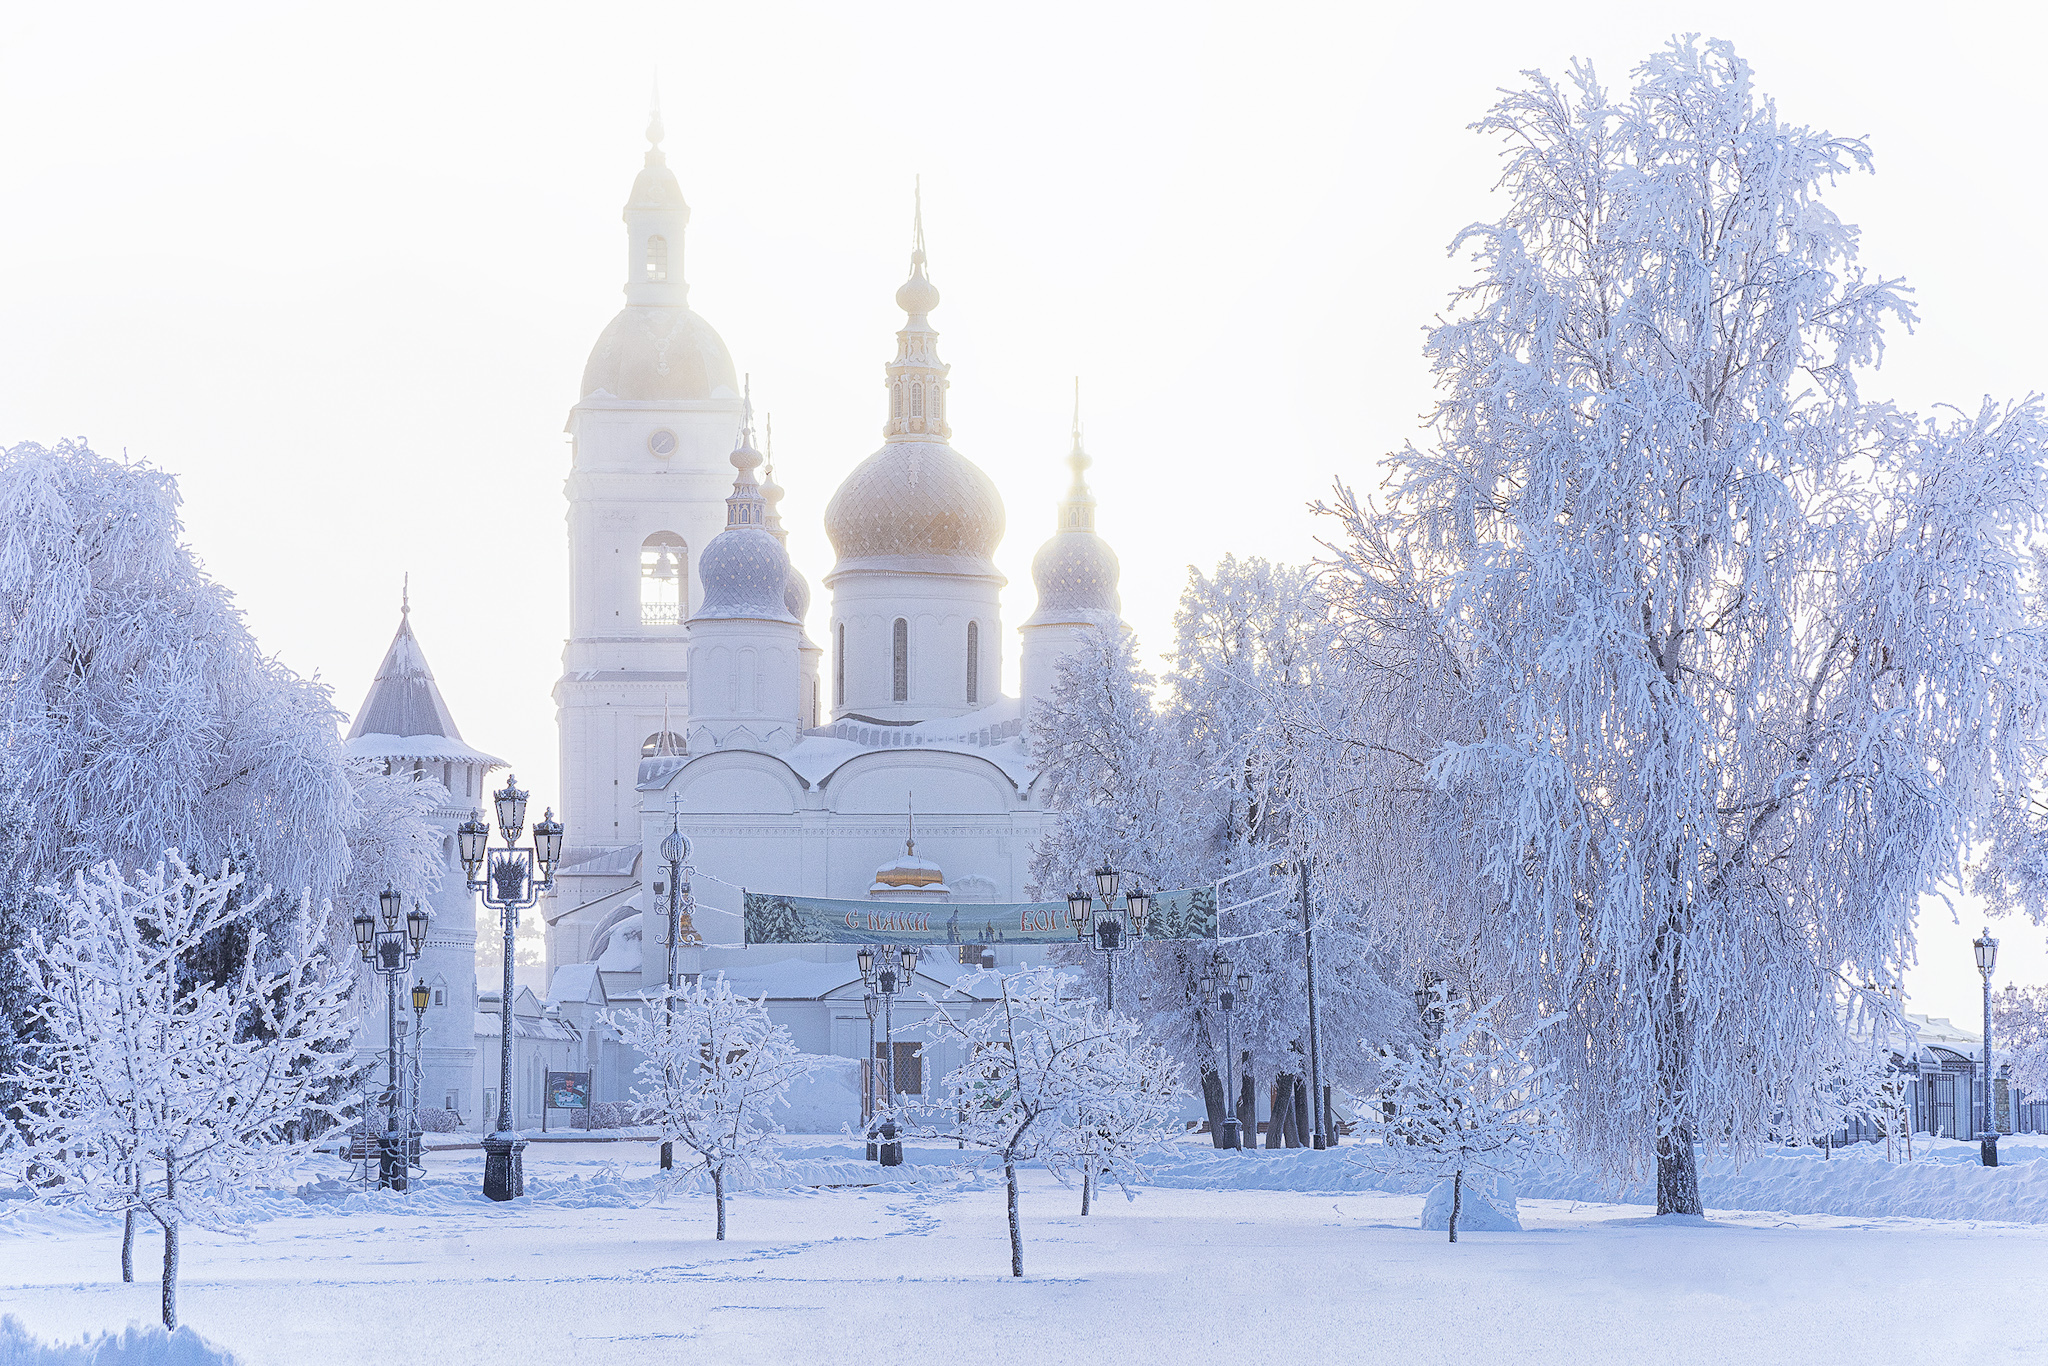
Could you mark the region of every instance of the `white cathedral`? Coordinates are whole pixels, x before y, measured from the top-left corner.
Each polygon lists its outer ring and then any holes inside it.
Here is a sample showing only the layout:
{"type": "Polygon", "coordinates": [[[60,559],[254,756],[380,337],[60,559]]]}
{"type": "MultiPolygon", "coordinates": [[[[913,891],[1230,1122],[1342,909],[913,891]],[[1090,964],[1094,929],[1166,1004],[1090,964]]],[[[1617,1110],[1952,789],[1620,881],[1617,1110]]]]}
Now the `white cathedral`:
{"type": "MultiPolygon", "coordinates": [[[[1019,629],[1019,698],[1000,693],[1005,635],[994,554],[1005,527],[1004,507],[990,478],[949,444],[947,374],[929,318],[941,299],[927,273],[921,227],[897,304],[907,315],[886,373],[885,442],[842,481],[824,515],[837,560],[822,581],[830,597],[819,644],[810,632],[811,586],[790,560],[777,507],[783,492],[754,446],[752,412],[722,338],[688,307],[684,243],[690,210],[662,151],[659,114],[626,208],[626,304],[595,342],[567,426],[574,448],[566,489],[571,578],[569,637],[557,687],[562,817],[569,843],[544,915],[548,996],[520,995],[518,1092],[532,1093],[564,1030],[575,1034],[598,1100],[627,1099],[633,1062],[594,1020],[597,1009],[631,1003],[664,983],[669,887],[661,842],[676,827],[691,840],[690,913],[678,946],[681,973],[722,972],[749,995],[763,993],[805,1050],[866,1057],[868,1023],[851,948],[742,946],[741,891],[928,903],[1036,901],[1065,895],[1026,883],[1044,811],[1027,737],[1032,711],[1087,626],[1119,626],[1118,558],[1097,533],[1076,421],[1072,486],[1032,567],[1038,604],[1019,629]]],[[[797,1119],[838,1127],[857,1094],[846,1084],[797,1119]]],[[[970,968],[926,954],[914,994],[942,989],[970,968]]],[[[911,1090],[952,1062],[899,1043],[911,1090]]],[[[481,1064],[473,1105],[497,1083],[481,1064]]],[[[1029,950],[997,950],[999,967],[1029,950]]]]}

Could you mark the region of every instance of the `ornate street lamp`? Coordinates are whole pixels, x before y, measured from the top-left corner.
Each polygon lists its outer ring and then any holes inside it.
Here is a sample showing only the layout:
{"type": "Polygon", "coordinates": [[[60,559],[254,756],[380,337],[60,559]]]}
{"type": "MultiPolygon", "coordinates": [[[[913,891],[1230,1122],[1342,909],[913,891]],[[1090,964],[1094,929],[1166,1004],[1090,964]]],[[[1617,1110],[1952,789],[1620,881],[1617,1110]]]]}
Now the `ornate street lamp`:
{"type": "MultiPolygon", "coordinates": [[[[691,894],[690,877],[695,870],[688,862],[692,847],[690,840],[679,832],[679,814],[672,813],[672,831],[662,842],[661,851],[668,873],[665,1013],[672,1023],[675,995],[680,986],[678,957],[679,945],[685,937],[692,943],[701,943],[701,938],[694,929],[691,913],[683,903],[691,894]]],[[[673,1169],[673,1141],[665,1141],[661,1144],[659,1165],[662,1170],[673,1169]]]]}
{"type": "Polygon", "coordinates": [[[1997,1143],[1998,1139],[1993,1091],[1991,979],[1994,972],[1999,941],[1990,936],[1987,926],[1973,943],[1975,961],[1982,978],[1983,994],[1982,1078],[1982,1121],[1979,1132],[1981,1164],[1987,1167],[1996,1167],[1998,1163],[1997,1143]]]}
{"type": "Polygon", "coordinates": [[[1114,956],[1127,946],[1127,940],[1143,940],[1151,909],[1151,895],[1135,884],[1120,907],[1114,903],[1121,883],[1121,874],[1106,864],[1092,874],[1103,906],[1099,915],[1095,908],[1095,896],[1080,887],[1068,895],[1069,917],[1078,941],[1104,954],[1106,982],[1105,1006],[1114,1011],[1114,956]]]}
{"type": "Polygon", "coordinates": [[[1224,1019],[1226,1035],[1225,1115],[1221,1147],[1242,1150],[1241,1124],[1236,1108],[1237,1100],[1235,1070],[1236,1052],[1234,1044],[1233,1011],[1237,1003],[1248,998],[1252,981],[1247,973],[1238,972],[1233,981],[1228,972],[1228,963],[1219,959],[1212,963],[1202,982],[1205,996],[1220,1009],[1224,1019]]]}
{"type": "MultiPolygon", "coordinates": [[[[877,955],[872,946],[862,945],[856,956],[871,996],[880,996],[883,1014],[883,1035],[887,1061],[885,1070],[887,1103],[892,1111],[896,1105],[897,1085],[893,1031],[893,1002],[895,995],[910,988],[921,952],[916,947],[884,948],[878,970],[877,955]]],[[[879,1144],[871,1129],[869,1146],[883,1166],[901,1165],[902,1148],[897,1136],[899,1131],[893,1116],[883,1119],[879,1127],[879,1144]]],[[[870,1074],[873,1057],[872,1010],[870,1006],[870,1074]]]]}
{"type": "Polygon", "coordinates": [[[492,797],[503,846],[488,847],[489,827],[478,812],[458,828],[458,844],[470,889],[482,893],[484,904],[499,914],[504,934],[499,1105],[496,1130],[482,1141],[486,1156],[484,1191],[487,1197],[500,1202],[523,1195],[523,1140],[512,1129],[511,1085],[512,1075],[514,940],[520,911],[535,906],[541,896],[553,890],[552,878],[562,852],[563,826],[553,818],[552,809],[534,828],[531,848],[515,846],[524,827],[528,793],[516,787],[516,777],[508,777],[507,784],[492,797]]]}
{"type": "Polygon", "coordinates": [[[380,1142],[378,1170],[379,1187],[403,1191],[408,1188],[410,1134],[398,1133],[403,1082],[399,1048],[398,1011],[399,979],[422,953],[430,917],[416,906],[399,924],[404,895],[389,886],[377,896],[383,924],[367,912],[353,917],[353,928],[360,957],[383,981],[387,1004],[387,1061],[386,1130],[380,1142]]]}

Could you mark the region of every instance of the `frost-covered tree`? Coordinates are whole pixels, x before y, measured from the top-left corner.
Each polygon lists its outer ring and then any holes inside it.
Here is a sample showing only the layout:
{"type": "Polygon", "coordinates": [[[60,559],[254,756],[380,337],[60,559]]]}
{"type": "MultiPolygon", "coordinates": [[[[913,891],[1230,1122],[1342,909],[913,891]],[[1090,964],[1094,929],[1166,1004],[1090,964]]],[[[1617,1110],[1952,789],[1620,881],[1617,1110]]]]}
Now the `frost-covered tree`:
{"type": "Polygon", "coordinates": [[[764,1001],[735,994],[722,974],[681,991],[666,991],[650,999],[644,1011],[609,1011],[602,1018],[641,1059],[634,1096],[642,1122],[659,1127],[662,1139],[694,1153],[696,1161],[676,1167],[677,1179],[701,1170],[711,1177],[716,1207],[716,1238],[726,1236],[726,1193],[728,1181],[759,1178],[781,1170],[778,1141],[783,1131],[771,1116],[792,1083],[813,1072],[821,1060],[798,1050],[787,1030],[771,1021],[764,1001]]]}
{"type": "Polygon", "coordinates": [[[1430,1038],[1420,1045],[1380,1046],[1384,1076],[1379,1089],[1361,1112],[1367,1143],[1359,1161],[1388,1174],[1452,1181],[1448,1239],[1455,1244],[1467,1175],[1511,1176],[1550,1138],[1548,1081],[1555,1065],[1534,1062],[1534,1037],[1504,1037],[1491,1020],[1498,1000],[1473,1007],[1443,982],[1429,991],[1430,1038]]]}
{"type": "MultiPolygon", "coordinates": [[[[182,541],[175,481],[158,470],[103,458],[78,440],[47,448],[26,442],[0,452],[0,810],[0,839],[7,847],[0,877],[0,942],[18,945],[49,922],[50,904],[36,889],[70,882],[73,872],[109,859],[121,867],[145,866],[174,848],[195,867],[233,866],[248,877],[248,895],[267,883],[288,890],[266,913],[287,916],[303,890],[318,904],[332,895],[347,864],[346,832],[354,812],[327,688],[262,655],[226,590],[209,578],[182,541]]],[[[0,1076],[13,1070],[27,999],[12,955],[0,962],[0,1076]]]]}
{"type": "MultiPolygon", "coordinates": [[[[1226,966],[1213,945],[1187,941],[1143,944],[1117,956],[1118,1000],[1147,1018],[1153,1037],[1199,1074],[1216,1141],[1221,1142],[1225,1030],[1199,984],[1209,970],[1248,971],[1258,987],[1232,1018],[1248,1095],[1256,1073],[1276,1077],[1291,1099],[1307,1071],[1306,984],[1298,881],[1273,865],[1293,863],[1311,842],[1310,821],[1338,788],[1308,781],[1347,747],[1300,718],[1348,694],[1330,675],[1344,660],[1328,643],[1330,609],[1311,570],[1228,556],[1211,575],[1191,570],[1176,620],[1176,645],[1164,691],[1139,665],[1128,633],[1098,630],[1063,665],[1051,700],[1034,722],[1034,754],[1042,765],[1050,822],[1034,853],[1034,880],[1055,895],[1104,861],[1155,888],[1194,887],[1231,875],[1220,896],[1222,935],[1232,941],[1226,966]]],[[[1360,1086],[1371,1081],[1376,1063],[1355,1041],[1368,1034],[1383,1038],[1398,1000],[1387,988],[1389,952],[1363,935],[1360,908],[1374,891],[1349,878],[1314,877],[1318,929],[1326,1081],[1360,1086]]],[[[1093,978],[1106,967],[1094,953],[1065,948],[1052,955],[1093,978]]]]}
{"type": "Polygon", "coordinates": [[[2035,402],[1922,419],[1858,396],[1857,373],[1879,359],[1886,322],[1912,319],[1903,288],[1856,265],[1857,234],[1821,202],[1829,183],[1870,164],[1866,145],[1784,122],[1727,43],[1679,39],[1648,60],[1617,99],[1581,64],[1564,85],[1535,74],[1477,125],[1506,142],[1505,216],[1460,234],[1478,269],[1427,343],[1440,391],[1427,447],[1402,450],[1378,507],[1342,496],[1346,614],[1406,650],[1404,683],[1437,731],[1409,738],[1442,817],[1422,829],[1468,889],[1457,900],[1473,973],[1525,1017],[1540,1003],[1570,1020],[1544,1036],[1569,1090],[1563,1117],[1579,1157],[1622,1177],[1655,1167],[1659,1212],[1699,1214],[1695,1143],[1747,1149],[1791,1098],[1823,1090],[1848,983],[1898,979],[1919,901],[1977,842],[2010,843],[2015,794],[2036,770],[2043,655],[2022,545],[2041,517],[2043,430],[2035,402]]]}
{"type": "Polygon", "coordinates": [[[451,801],[446,787],[431,778],[403,769],[387,773],[380,762],[359,760],[347,764],[347,776],[357,802],[357,814],[348,831],[349,865],[335,899],[333,933],[344,948],[350,942],[352,918],[358,914],[380,914],[378,895],[389,887],[402,893],[407,904],[429,904],[443,877],[442,832],[433,821],[431,812],[451,801]]]}
{"type": "Polygon", "coordinates": [[[1024,1274],[1016,1172],[1019,1164],[1039,1160],[1061,1181],[1088,1167],[1125,1185],[1145,1174],[1145,1157],[1171,1138],[1176,1128],[1177,1068],[1165,1050],[1144,1041],[1138,1021],[1099,1010],[1095,1001],[1079,993],[1073,977],[1047,967],[999,977],[1000,1001],[972,1013],[947,1000],[933,1001],[933,1016],[923,1024],[929,1038],[959,1044],[968,1060],[945,1080],[948,1099],[939,1124],[920,1126],[925,1133],[982,1148],[1000,1158],[1005,1173],[1012,1276],[1024,1274]]]}
{"type": "Polygon", "coordinates": [[[123,1279],[132,1279],[131,1249],[135,1215],[152,1218],[163,1229],[162,1319],[174,1330],[181,1227],[222,1227],[257,1189],[289,1182],[316,1135],[344,1113],[333,1093],[349,1076],[349,973],[324,944],[323,917],[303,895],[292,921],[268,913],[262,897],[238,897],[239,875],[205,876],[172,856],[153,872],[125,876],[110,862],[78,874],[54,897],[56,916],[49,933],[34,928],[20,950],[39,1038],[16,1077],[30,1169],[41,1197],[124,1215],[123,1279]]]}
{"type": "Polygon", "coordinates": [[[1994,1045],[2009,1065],[2012,1089],[2033,1100],[2048,1098],[2048,987],[2022,987],[2010,984],[1992,996],[1994,1045]]]}

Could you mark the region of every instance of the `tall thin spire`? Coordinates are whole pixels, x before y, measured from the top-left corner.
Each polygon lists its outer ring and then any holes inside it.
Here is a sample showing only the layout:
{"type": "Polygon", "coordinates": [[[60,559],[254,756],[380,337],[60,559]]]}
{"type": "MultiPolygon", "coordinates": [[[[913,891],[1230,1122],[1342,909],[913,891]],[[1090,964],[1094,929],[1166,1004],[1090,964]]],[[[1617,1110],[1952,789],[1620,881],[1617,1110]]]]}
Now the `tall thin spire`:
{"type": "Polygon", "coordinates": [[[727,527],[762,527],[765,521],[765,503],[761,489],[755,478],[754,470],[762,464],[762,455],[753,447],[753,414],[749,373],[744,383],[742,422],[736,445],[729,459],[737,471],[732,493],[726,500],[728,511],[727,527]]]}
{"type": "Polygon", "coordinates": [[[910,275],[896,293],[896,303],[908,315],[904,327],[898,333],[898,354],[887,368],[890,408],[885,434],[892,440],[918,439],[943,441],[951,435],[945,415],[948,366],[937,357],[936,334],[927,316],[940,304],[940,293],[929,279],[922,215],[921,177],[914,190],[913,238],[910,275]]]}
{"type": "Polygon", "coordinates": [[[1093,531],[1095,526],[1096,501],[1086,481],[1086,471],[1092,464],[1092,459],[1083,448],[1079,396],[1079,380],[1077,375],[1074,381],[1074,409],[1071,450],[1067,462],[1073,474],[1072,484],[1060,507],[1060,531],[1093,531]]]}
{"type": "Polygon", "coordinates": [[[914,793],[906,792],[906,857],[915,857],[914,832],[914,793]]]}
{"type": "Polygon", "coordinates": [[[650,96],[650,118],[647,130],[647,139],[657,147],[664,140],[665,132],[662,119],[658,67],[653,74],[650,96]]]}
{"type": "Polygon", "coordinates": [[[401,617],[409,617],[409,570],[402,576],[401,617]]]}
{"type": "Polygon", "coordinates": [[[669,695],[664,689],[661,731],[657,739],[653,757],[679,757],[674,745],[670,714],[669,695]]]}

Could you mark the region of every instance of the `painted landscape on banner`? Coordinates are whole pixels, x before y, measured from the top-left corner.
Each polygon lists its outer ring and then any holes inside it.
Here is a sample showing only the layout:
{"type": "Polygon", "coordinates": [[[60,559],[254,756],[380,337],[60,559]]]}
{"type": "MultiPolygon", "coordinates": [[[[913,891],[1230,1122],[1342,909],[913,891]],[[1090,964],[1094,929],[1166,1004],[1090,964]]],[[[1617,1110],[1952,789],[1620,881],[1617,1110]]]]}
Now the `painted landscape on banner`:
{"type": "MultiPolygon", "coordinates": [[[[921,903],[817,898],[748,891],[744,897],[745,938],[749,945],[801,943],[828,944],[1038,944],[1071,941],[1077,933],[1066,901],[1027,903],[921,903]]],[[[1216,889],[1206,886],[1154,894],[1143,937],[1147,941],[1215,938],[1217,934],[1216,889]]]]}

